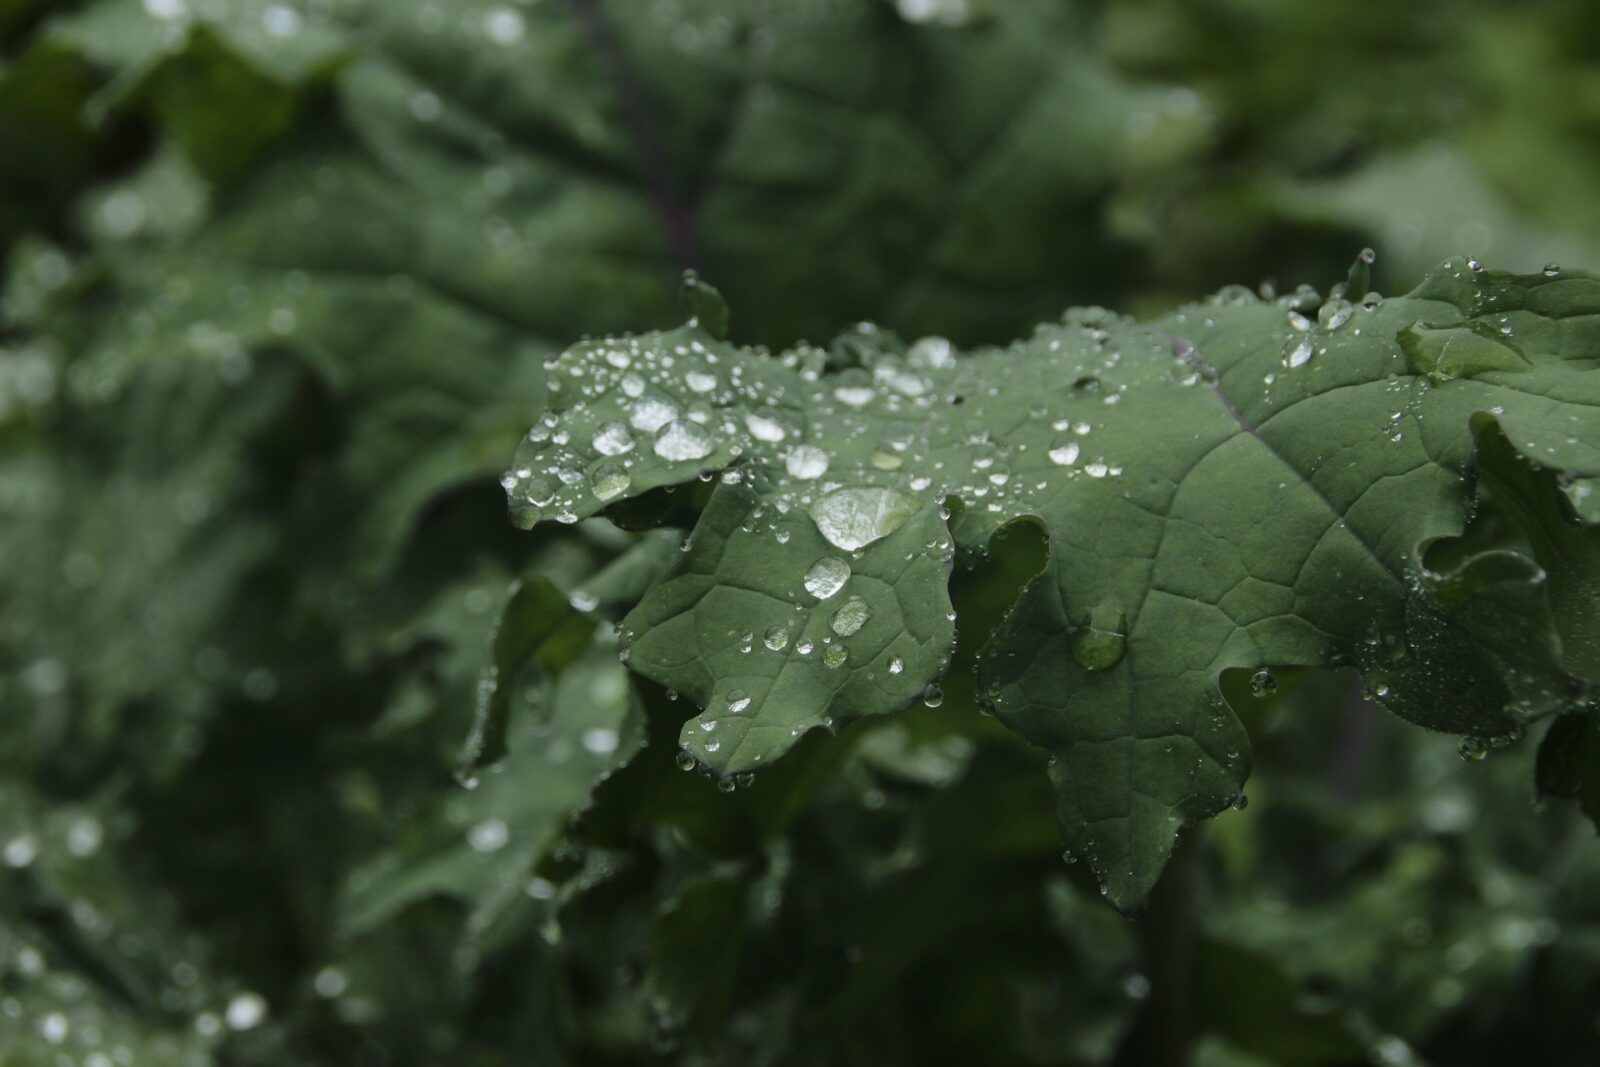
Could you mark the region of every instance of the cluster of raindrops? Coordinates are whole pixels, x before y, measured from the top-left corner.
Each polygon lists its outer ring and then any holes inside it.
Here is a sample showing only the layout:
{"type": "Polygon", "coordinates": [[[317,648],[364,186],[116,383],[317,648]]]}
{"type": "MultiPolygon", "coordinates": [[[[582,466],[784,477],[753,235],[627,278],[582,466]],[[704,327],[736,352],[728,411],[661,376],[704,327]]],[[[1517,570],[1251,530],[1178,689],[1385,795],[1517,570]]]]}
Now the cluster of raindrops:
{"type": "MultiPolygon", "coordinates": [[[[1105,312],[1077,312],[1010,348],[958,359],[948,341],[933,336],[907,346],[870,326],[862,326],[827,351],[805,346],[777,355],[733,348],[691,325],[670,333],[606,339],[579,346],[548,364],[551,405],[532,427],[502,481],[514,522],[525,527],[547,518],[570,524],[619,500],[719,469],[760,491],[772,519],[797,510],[809,515],[828,543],[849,554],[882,540],[926,503],[956,496],[991,529],[1040,507],[1038,497],[1066,481],[1119,479],[1129,435],[1102,443],[1095,431],[1106,409],[1123,404],[1140,373],[1173,360],[1162,338],[1105,312]],[[1022,360],[1035,364],[1022,379],[995,370],[1000,363],[1022,360]],[[839,349],[848,348],[854,365],[840,366],[839,349]]],[[[787,536],[780,522],[771,522],[774,536],[787,536]]]]}

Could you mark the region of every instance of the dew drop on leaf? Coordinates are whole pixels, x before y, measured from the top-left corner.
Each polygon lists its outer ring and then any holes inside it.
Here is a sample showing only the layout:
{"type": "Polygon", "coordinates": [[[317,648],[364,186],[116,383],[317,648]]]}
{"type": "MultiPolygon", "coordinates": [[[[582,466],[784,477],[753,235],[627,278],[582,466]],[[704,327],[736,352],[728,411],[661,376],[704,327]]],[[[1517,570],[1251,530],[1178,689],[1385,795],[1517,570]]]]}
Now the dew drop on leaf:
{"type": "Polygon", "coordinates": [[[1318,313],[1319,325],[1328,330],[1337,330],[1348,322],[1353,312],[1353,307],[1348,301],[1341,299],[1331,299],[1322,305],[1318,313]]]}
{"type": "Polygon", "coordinates": [[[1292,339],[1285,348],[1282,361],[1284,366],[1292,369],[1303,366],[1311,360],[1313,353],[1313,347],[1311,341],[1306,338],[1292,339]]]}
{"type": "Polygon", "coordinates": [[[1092,611],[1090,624],[1075,631],[1070,638],[1071,653],[1080,666],[1091,671],[1108,669],[1121,660],[1126,648],[1126,639],[1122,631],[1124,625],[1122,613],[1110,604],[1101,604],[1092,611]]]}
{"type": "Polygon", "coordinates": [[[625,493],[631,485],[631,477],[625,469],[615,464],[606,464],[595,470],[591,480],[593,492],[596,498],[602,501],[609,501],[625,493]]]}
{"type": "Polygon", "coordinates": [[[888,535],[904,523],[915,510],[915,501],[908,495],[892,488],[873,486],[859,486],[839,489],[820,498],[811,505],[810,514],[818,529],[830,544],[847,551],[855,551],[888,535]]]}
{"type": "Polygon", "coordinates": [[[779,420],[767,414],[758,412],[745,415],[745,424],[752,436],[758,440],[771,443],[781,442],[786,436],[786,429],[779,420]]]}
{"type": "Polygon", "coordinates": [[[1064,437],[1057,441],[1048,454],[1051,461],[1060,466],[1069,466],[1077,461],[1080,453],[1080,447],[1078,443],[1070,438],[1064,437]]]}
{"type": "Polygon", "coordinates": [[[942,705],[944,697],[941,686],[934,684],[929,684],[923,692],[922,698],[924,705],[930,708],[937,708],[942,705]]]}
{"type": "Polygon", "coordinates": [[[852,597],[837,609],[830,620],[830,627],[838,636],[850,636],[858,632],[870,617],[871,611],[866,601],[859,597],[852,597]]]}
{"type": "Polygon", "coordinates": [[[630,413],[630,423],[636,429],[649,433],[654,433],[677,417],[677,409],[669,402],[659,397],[647,396],[639,399],[633,406],[630,413]]]}
{"type": "Polygon", "coordinates": [[[751,703],[751,698],[744,690],[736,688],[727,692],[726,703],[728,711],[735,714],[745,711],[751,703]]]}
{"type": "Polygon", "coordinates": [[[595,451],[604,456],[614,456],[623,454],[634,449],[634,440],[627,427],[619,421],[612,421],[603,425],[596,433],[592,441],[595,451]]]}
{"type": "Polygon", "coordinates": [[[848,651],[841,645],[831,645],[823,650],[822,659],[825,666],[831,669],[835,669],[843,665],[848,660],[848,651]]]}
{"type": "Polygon", "coordinates": [[[767,629],[763,637],[763,643],[770,651],[782,651],[787,645],[789,641],[789,634],[786,628],[781,625],[774,625],[767,629]]]}
{"type": "Polygon", "coordinates": [[[1483,738],[1471,735],[1462,736],[1458,745],[1458,753],[1463,760],[1472,761],[1479,761],[1485,758],[1488,752],[1489,745],[1483,738]]]}
{"type": "Polygon", "coordinates": [[[834,557],[824,557],[815,562],[804,577],[804,586],[807,592],[819,600],[825,600],[837,593],[843,586],[850,576],[851,571],[849,565],[844,561],[834,557]]]}
{"type": "Polygon", "coordinates": [[[1263,669],[1254,673],[1250,679],[1250,688],[1253,695],[1257,698],[1268,698],[1276,694],[1278,688],[1278,684],[1274,676],[1267,670],[1263,669]]]}
{"type": "Polygon", "coordinates": [[[827,471],[829,464],[828,454],[818,447],[810,445],[800,445],[791,450],[786,457],[786,469],[791,476],[803,480],[812,480],[820,477],[827,471]]]}
{"type": "Polygon", "coordinates": [[[654,452],[662,458],[673,461],[688,461],[701,459],[710,454],[714,447],[711,438],[705,429],[695,423],[675,418],[661,430],[654,442],[654,452]]]}

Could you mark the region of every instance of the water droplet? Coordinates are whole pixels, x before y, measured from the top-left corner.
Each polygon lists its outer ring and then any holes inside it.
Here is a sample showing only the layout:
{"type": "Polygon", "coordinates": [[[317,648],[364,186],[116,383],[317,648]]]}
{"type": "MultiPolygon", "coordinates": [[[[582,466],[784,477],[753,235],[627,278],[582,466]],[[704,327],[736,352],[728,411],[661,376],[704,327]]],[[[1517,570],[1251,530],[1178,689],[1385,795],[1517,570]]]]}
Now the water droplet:
{"type": "Polygon", "coordinates": [[[715,389],[718,383],[716,377],[707,371],[693,370],[686,374],[685,381],[690,390],[699,394],[707,393],[715,389]]]}
{"type": "Polygon", "coordinates": [[[1471,735],[1462,736],[1458,745],[1458,754],[1463,760],[1472,761],[1480,761],[1487,756],[1489,746],[1484,738],[1471,735]]]}
{"type": "Polygon", "coordinates": [[[822,662],[830,669],[835,669],[843,665],[848,660],[848,651],[841,645],[830,645],[822,652],[822,662]]]}
{"type": "Polygon", "coordinates": [[[786,429],[778,419],[770,415],[758,412],[745,415],[746,427],[754,438],[761,441],[772,443],[781,442],[786,437],[786,429]]]}
{"type": "Polygon", "coordinates": [[[828,454],[820,448],[810,445],[800,445],[790,450],[786,458],[786,467],[790,476],[804,480],[812,480],[820,477],[827,471],[829,464],[828,454]]]}
{"type": "Polygon", "coordinates": [[[631,477],[625,469],[615,464],[607,464],[596,469],[592,476],[592,491],[599,501],[609,501],[625,493],[631,485],[631,477]]]}
{"type": "Polygon", "coordinates": [[[891,471],[898,469],[903,465],[905,459],[896,453],[880,449],[872,454],[870,461],[873,467],[880,470],[891,471]]]}
{"type": "Polygon", "coordinates": [[[654,433],[677,417],[677,410],[675,406],[664,399],[654,396],[645,396],[636,401],[630,412],[630,423],[636,429],[649,433],[654,433]]]}
{"type": "Polygon", "coordinates": [[[851,597],[837,609],[830,621],[830,627],[838,636],[850,636],[858,632],[871,616],[871,610],[866,601],[859,597],[851,597]]]}
{"type": "Polygon", "coordinates": [[[838,548],[848,551],[855,551],[887,536],[902,525],[915,510],[915,499],[895,489],[873,486],[862,486],[839,489],[822,497],[811,505],[810,514],[825,539],[838,548]]]}
{"type": "Polygon", "coordinates": [[[1341,299],[1330,299],[1322,305],[1318,313],[1318,320],[1321,327],[1330,331],[1337,330],[1349,321],[1353,313],[1353,307],[1348,301],[1341,299]]]}
{"type": "Polygon", "coordinates": [[[781,625],[774,625],[767,629],[763,637],[763,644],[772,651],[782,651],[787,645],[789,641],[789,634],[786,628],[781,625]]]}
{"type": "Polygon", "coordinates": [[[888,670],[891,675],[897,675],[902,673],[904,669],[904,663],[902,659],[895,657],[890,660],[888,666],[888,670]]]}
{"type": "Polygon", "coordinates": [[[1257,698],[1269,698],[1276,694],[1278,688],[1278,684],[1274,676],[1267,670],[1263,669],[1254,673],[1250,679],[1250,688],[1253,695],[1257,698]]]}
{"type": "Polygon", "coordinates": [[[1125,624],[1122,612],[1112,605],[1103,603],[1092,610],[1089,624],[1073,632],[1070,639],[1070,649],[1074,658],[1084,669],[1093,671],[1109,669],[1121,660],[1126,648],[1126,638],[1122,632],[1125,624]]]}
{"type": "Polygon", "coordinates": [[[815,562],[804,577],[804,586],[807,592],[819,600],[826,600],[838,592],[850,577],[851,569],[846,562],[834,557],[823,557],[815,562]]]}
{"type": "Polygon", "coordinates": [[[1310,340],[1304,337],[1291,340],[1285,348],[1282,360],[1283,367],[1296,368],[1303,366],[1311,360],[1313,353],[1313,346],[1310,340]]]}
{"type": "Polygon", "coordinates": [[[657,455],[670,461],[689,461],[702,459],[713,451],[714,445],[707,431],[696,423],[675,418],[661,430],[654,442],[654,450],[657,455]]]}
{"type": "Polygon", "coordinates": [[[930,708],[937,708],[942,705],[944,697],[941,686],[931,683],[924,689],[922,698],[924,705],[930,708]]]}
{"type": "Polygon", "coordinates": [[[676,758],[676,763],[680,770],[685,771],[691,771],[695,769],[698,762],[694,755],[686,750],[680,750],[676,758]]]}
{"type": "Polygon", "coordinates": [[[603,425],[595,435],[592,442],[595,451],[605,456],[614,456],[623,454],[634,449],[634,440],[627,427],[619,421],[612,421],[603,425]]]}
{"type": "Polygon", "coordinates": [[[726,694],[726,706],[729,712],[736,714],[741,713],[749,707],[752,701],[745,691],[736,687],[726,694]]]}
{"type": "Polygon", "coordinates": [[[1049,458],[1059,466],[1069,466],[1077,461],[1080,453],[1080,445],[1069,437],[1062,437],[1056,441],[1055,445],[1048,453],[1049,458]]]}

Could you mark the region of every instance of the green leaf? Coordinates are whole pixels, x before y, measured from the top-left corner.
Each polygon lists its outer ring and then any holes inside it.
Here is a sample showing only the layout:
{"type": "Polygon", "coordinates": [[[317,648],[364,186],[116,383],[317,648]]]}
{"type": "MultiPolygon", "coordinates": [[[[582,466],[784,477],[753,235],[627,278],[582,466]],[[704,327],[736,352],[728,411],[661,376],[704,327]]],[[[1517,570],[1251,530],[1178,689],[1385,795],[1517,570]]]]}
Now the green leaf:
{"type": "Polygon", "coordinates": [[[830,351],[804,347],[776,356],[731,346],[699,328],[579,344],[550,365],[551,408],[519,449],[507,489],[514,514],[572,522],[631,496],[724,471],[678,572],[654,587],[625,623],[631,668],[683,691],[707,709],[682,734],[696,758],[721,774],[749,770],[782,754],[805,729],[903,708],[943,671],[948,557],[941,501],[957,497],[956,547],[981,553],[999,527],[1026,517],[1044,524],[1051,556],[988,645],[980,667],[980,696],[1009,726],[1056,756],[1050,771],[1068,844],[1089,859],[1112,903],[1139,908],[1182,829],[1234,802],[1250,769],[1250,744],[1216,685],[1224,669],[1357,666],[1387,708],[1421,725],[1476,736],[1505,736],[1536,718],[1577,706],[1594,683],[1585,623],[1560,605],[1584,600],[1600,541],[1568,516],[1525,507],[1522,523],[1564,563],[1543,567],[1539,552],[1484,557],[1442,574],[1423,565],[1427,546],[1462,535],[1473,500],[1475,428],[1493,424],[1516,453],[1556,477],[1587,478],[1600,471],[1599,278],[1578,271],[1508,276],[1453,260],[1408,296],[1355,304],[1301,294],[1271,302],[1234,288],[1147,326],[1099,310],[1077,311],[1010,347],[958,355],[938,337],[908,346],[869,327],[842,337],[830,351]],[[1524,635],[1505,641],[1507,595],[1524,635]]]}
{"type": "Polygon", "coordinates": [[[528,673],[550,670],[555,673],[588,643],[593,622],[570,607],[566,597],[546,578],[534,578],[514,586],[496,626],[491,642],[490,657],[479,681],[474,726],[457,764],[461,777],[475,787],[481,770],[505,758],[507,726],[513,700],[529,681],[528,673]]]}
{"type": "MultiPolygon", "coordinates": [[[[411,827],[411,833],[392,850],[383,852],[353,873],[339,908],[340,929],[350,937],[370,931],[406,907],[434,895],[455,897],[471,907],[463,951],[475,952],[472,938],[480,937],[521,898],[535,868],[571,817],[588,805],[594,785],[633,757],[643,738],[643,714],[626,673],[617,663],[613,648],[595,644],[580,654],[563,672],[520,690],[517,697],[537,705],[509,720],[506,757],[430,819],[411,827]]],[[[507,607],[511,619],[531,608],[531,600],[507,607]]]]}
{"type": "Polygon", "coordinates": [[[1552,723],[1538,750],[1537,783],[1541,796],[1577,800],[1580,807],[1596,828],[1600,830],[1600,713],[1591,710],[1563,715],[1552,723]]]}

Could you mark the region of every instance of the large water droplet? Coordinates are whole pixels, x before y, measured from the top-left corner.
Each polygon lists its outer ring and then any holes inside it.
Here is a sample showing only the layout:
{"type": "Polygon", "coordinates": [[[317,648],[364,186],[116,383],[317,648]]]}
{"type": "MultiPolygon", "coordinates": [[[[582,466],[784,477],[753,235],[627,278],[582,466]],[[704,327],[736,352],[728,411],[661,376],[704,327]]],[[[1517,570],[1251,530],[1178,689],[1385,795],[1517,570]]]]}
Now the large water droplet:
{"type": "Polygon", "coordinates": [[[591,482],[594,495],[601,501],[609,501],[625,493],[631,484],[631,477],[625,469],[615,464],[606,464],[597,469],[592,476],[591,482]]]}
{"type": "Polygon", "coordinates": [[[757,412],[745,415],[746,427],[755,439],[771,443],[781,442],[786,437],[786,430],[781,421],[770,414],[757,412]]]}
{"type": "Polygon", "coordinates": [[[784,626],[776,624],[767,629],[763,637],[763,643],[771,651],[782,651],[787,645],[789,641],[789,633],[784,626]]]}
{"type": "Polygon", "coordinates": [[[846,487],[825,495],[812,504],[810,514],[823,536],[834,546],[847,551],[855,551],[892,533],[916,510],[914,498],[895,489],[873,486],[846,487]]]}
{"type": "Polygon", "coordinates": [[[627,427],[619,421],[612,421],[603,425],[593,438],[594,450],[604,456],[614,456],[623,454],[634,449],[634,440],[627,427]]]}
{"type": "Polygon", "coordinates": [[[1118,663],[1126,650],[1124,614],[1113,605],[1103,603],[1092,610],[1089,625],[1075,630],[1070,639],[1070,649],[1075,660],[1086,670],[1106,670],[1118,663]]]}
{"type": "Polygon", "coordinates": [[[688,461],[701,459],[710,454],[714,446],[710,436],[704,428],[695,423],[675,418],[665,426],[654,440],[654,451],[659,457],[674,461],[688,461]]]}
{"type": "Polygon", "coordinates": [[[1313,346],[1310,340],[1304,337],[1296,339],[1292,339],[1286,346],[1283,353],[1282,364],[1291,369],[1303,366],[1310,361],[1313,355],[1313,346]]]}
{"type": "Polygon", "coordinates": [[[1350,319],[1353,313],[1353,307],[1346,299],[1329,299],[1318,311],[1318,320],[1321,327],[1330,331],[1339,329],[1350,319]]]}
{"type": "Polygon", "coordinates": [[[829,645],[822,653],[823,664],[830,669],[835,669],[843,665],[848,659],[848,651],[841,645],[829,645]]]}
{"type": "Polygon", "coordinates": [[[1059,466],[1069,466],[1077,461],[1080,453],[1080,445],[1069,437],[1061,437],[1048,453],[1049,458],[1059,466]]]}
{"type": "Polygon", "coordinates": [[[1263,669],[1254,673],[1249,681],[1252,694],[1258,698],[1267,698],[1272,696],[1277,692],[1278,686],[1276,679],[1268,670],[1263,669]]]}
{"type": "Polygon", "coordinates": [[[820,600],[826,600],[838,592],[850,577],[851,569],[846,561],[833,557],[823,557],[815,562],[805,575],[803,584],[808,593],[820,600]]]}
{"type": "Polygon", "coordinates": [[[828,455],[820,448],[810,445],[801,445],[791,449],[786,458],[786,467],[790,475],[798,479],[809,480],[821,477],[828,470],[829,462],[828,455]]]}
{"type": "Polygon", "coordinates": [[[654,433],[677,417],[677,409],[671,402],[656,396],[646,396],[640,398],[632,407],[630,414],[630,423],[636,429],[649,433],[654,433]]]}
{"type": "Polygon", "coordinates": [[[850,636],[858,632],[871,616],[871,610],[866,601],[859,597],[851,597],[835,611],[830,621],[830,627],[838,636],[850,636]]]}

